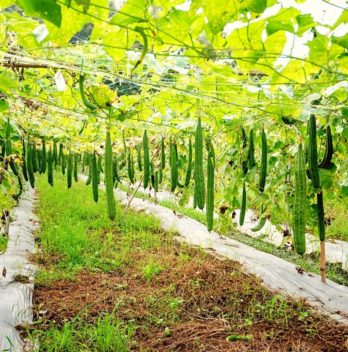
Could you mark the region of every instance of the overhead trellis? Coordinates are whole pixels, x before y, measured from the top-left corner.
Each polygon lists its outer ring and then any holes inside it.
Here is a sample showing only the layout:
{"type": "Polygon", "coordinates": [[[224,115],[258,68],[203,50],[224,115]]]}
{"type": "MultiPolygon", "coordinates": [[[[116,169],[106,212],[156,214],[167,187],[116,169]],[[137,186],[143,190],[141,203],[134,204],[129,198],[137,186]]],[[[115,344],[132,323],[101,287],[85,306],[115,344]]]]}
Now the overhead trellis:
{"type": "MultiPolygon", "coordinates": [[[[213,1],[195,1],[191,2],[173,1],[99,1],[7,0],[2,2],[0,39],[1,45],[0,58],[1,92],[10,98],[17,99],[13,92],[38,103],[53,115],[57,113],[63,124],[69,115],[81,121],[97,116],[86,115],[78,94],[77,75],[81,69],[82,58],[89,88],[105,83],[120,93],[115,108],[129,113],[114,121],[133,128],[132,121],[137,123],[136,127],[159,126],[159,132],[182,125],[186,118],[203,113],[205,122],[213,129],[220,129],[226,116],[231,115],[238,119],[247,114],[252,119],[268,118],[270,124],[285,114],[304,120],[311,108],[311,95],[323,98],[315,108],[320,114],[339,114],[345,103],[343,98],[345,87],[334,87],[346,79],[348,72],[346,33],[335,32],[347,22],[347,9],[337,4],[321,1],[325,11],[335,8],[331,24],[320,22],[309,13],[302,11],[302,0],[290,7],[283,1],[250,0],[241,2],[225,0],[217,4],[213,1]],[[296,46],[307,35],[307,54],[300,57],[296,46]],[[57,85],[56,73],[58,69],[66,86],[63,92],[57,85]],[[293,51],[284,50],[293,40],[293,51]]],[[[20,105],[20,99],[13,104],[20,105]]]]}

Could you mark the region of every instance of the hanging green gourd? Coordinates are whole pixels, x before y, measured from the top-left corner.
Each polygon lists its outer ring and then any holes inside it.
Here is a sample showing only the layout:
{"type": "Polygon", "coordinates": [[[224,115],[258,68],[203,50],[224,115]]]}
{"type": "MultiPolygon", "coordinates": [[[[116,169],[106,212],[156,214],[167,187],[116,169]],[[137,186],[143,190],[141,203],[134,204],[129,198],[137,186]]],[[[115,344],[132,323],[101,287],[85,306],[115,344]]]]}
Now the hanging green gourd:
{"type": "Polygon", "coordinates": [[[31,144],[28,139],[28,148],[26,158],[27,156],[27,164],[29,180],[31,187],[34,188],[35,186],[35,178],[33,166],[33,148],[32,144],[31,144]]]}
{"type": "Polygon", "coordinates": [[[74,170],[73,174],[75,182],[78,182],[78,156],[75,152],[74,157],[74,170]]]}
{"type": "Polygon", "coordinates": [[[53,146],[53,154],[55,169],[58,164],[58,156],[57,145],[56,141],[54,141],[53,146]]]}
{"type": "Polygon", "coordinates": [[[92,189],[94,201],[97,203],[98,201],[98,191],[99,185],[98,178],[98,174],[97,159],[95,151],[94,150],[92,157],[92,189]]]}
{"type": "Polygon", "coordinates": [[[170,152],[169,156],[170,166],[170,183],[171,187],[170,188],[171,192],[174,192],[177,186],[178,178],[178,164],[176,148],[175,144],[172,142],[170,142],[170,152]]]}
{"type": "Polygon", "coordinates": [[[248,159],[248,167],[250,171],[256,164],[254,152],[254,138],[253,129],[251,129],[249,135],[249,142],[248,159]]]}
{"type": "Polygon", "coordinates": [[[24,138],[22,138],[22,173],[25,180],[26,181],[28,182],[29,178],[28,176],[27,159],[27,150],[24,138]]]}
{"type": "Polygon", "coordinates": [[[145,190],[148,186],[149,181],[150,177],[150,158],[148,140],[147,132],[145,129],[143,137],[143,158],[144,164],[143,185],[143,186],[145,190]]]}
{"type": "Polygon", "coordinates": [[[316,135],[316,119],[314,114],[311,114],[308,124],[308,129],[307,133],[309,138],[308,153],[309,168],[312,182],[314,188],[317,194],[317,208],[318,230],[321,248],[320,266],[321,276],[321,280],[326,283],[326,275],[325,242],[325,219],[323,198],[323,194],[321,189],[319,172],[318,163],[317,144],[316,135]]]}
{"type": "Polygon", "coordinates": [[[53,178],[53,170],[54,156],[52,152],[52,151],[51,147],[48,152],[47,169],[48,182],[52,187],[54,183],[53,178]]]}
{"type": "Polygon", "coordinates": [[[188,154],[188,163],[186,172],[185,183],[185,187],[188,187],[190,183],[192,172],[192,142],[190,137],[189,141],[188,154]]]}
{"type": "Polygon", "coordinates": [[[44,138],[43,140],[42,138],[42,149],[41,166],[40,173],[44,173],[46,172],[47,162],[46,144],[45,139],[44,138]]]}
{"type": "Polygon", "coordinates": [[[215,160],[215,154],[213,146],[210,140],[208,140],[207,147],[208,152],[207,169],[207,192],[206,209],[206,213],[207,227],[208,231],[211,231],[213,227],[214,215],[214,189],[215,187],[214,182],[215,160]]]}
{"type": "Polygon", "coordinates": [[[129,149],[127,154],[128,154],[127,160],[128,174],[129,179],[132,184],[134,184],[135,180],[134,179],[134,165],[132,151],[133,150],[129,149]]]}
{"type": "Polygon", "coordinates": [[[305,228],[306,226],[306,175],[305,156],[303,150],[302,143],[300,143],[298,149],[296,156],[295,163],[295,194],[294,199],[293,222],[293,238],[295,251],[299,254],[304,254],[306,250],[305,228]]]}
{"type": "Polygon", "coordinates": [[[105,148],[104,163],[105,161],[105,186],[109,218],[114,221],[116,214],[116,207],[113,188],[114,185],[113,180],[113,157],[111,140],[109,128],[106,133],[105,148]]]}
{"type": "Polygon", "coordinates": [[[259,189],[260,193],[263,193],[264,191],[266,179],[267,171],[267,141],[266,134],[264,130],[262,130],[261,137],[262,146],[261,155],[260,177],[259,180],[259,189]]]}
{"type": "Polygon", "coordinates": [[[195,134],[195,154],[194,173],[194,177],[195,185],[194,190],[195,194],[195,198],[198,208],[202,210],[204,209],[205,201],[205,184],[204,180],[203,159],[203,136],[201,123],[201,119],[199,116],[198,119],[197,126],[195,134]]]}
{"type": "Polygon", "coordinates": [[[141,148],[141,144],[138,144],[136,148],[137,152],[137,162],[139,171],[142,172],[142,161],[141,148]]]}
{"type": "Polygon", "coordinates": [[[241,203],[241,207],[239,221],[239,225],[242,226],[243,226],[245,218],[246,210],[246,191],[245,180],[243,183],[242,199],[241,203]]]}
{"type": "Polygon", "coordinates": [[[70,189],[72,185],[72,181],[73,165],[73,156],[71,152],[72,151],[70,151],[67,157],[68,158],[67,173],[67,185],[68,189],[70,189]]]}

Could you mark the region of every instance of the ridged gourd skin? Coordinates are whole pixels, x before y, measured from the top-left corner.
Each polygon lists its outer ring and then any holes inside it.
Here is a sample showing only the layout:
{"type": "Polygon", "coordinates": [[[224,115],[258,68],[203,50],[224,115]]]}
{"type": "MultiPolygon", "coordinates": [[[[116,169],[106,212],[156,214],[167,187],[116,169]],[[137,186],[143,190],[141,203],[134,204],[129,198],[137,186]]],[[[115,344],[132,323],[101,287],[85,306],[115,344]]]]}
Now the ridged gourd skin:
{"type": "Polygon", "coordinates": [[[155,170],[154,175],[154,189],[157,193],[159,190],[159,171],[157,170],[155,170]]]}
{"type": "Polygon", "coordinates": [[[105,165],[105,188],[107,201],[108,211],[108,215],[111,220],[114,220],[116,215],[116,207],[113,188],[114,185],[113,180],[113,157],[111,139],[109,129],[106,133],[104,161],[105,165]]]}
{"type": "Polygon", "coordinates": [[[73,162],[73,155],[70,151],[67,157],[68,158],[67,173],[67,186],[69,190],[72,186],[73,162]]]}
{"type": "Polygon", "coordinates": [[[150,178],[150,159],[149,148],[147,132],[145,129],[143,137],[143,162],[144,166],[143,183],[143,187],[145,190],[148,186],[150,178]]]}
{"type": "Polygon", "coordinates": [[[161,169],[164,170],[165,168],[166,161],[165,148],[164,138],[162,136],[161,141],[161,169]]]}
{"type": "Polygon", "coordinates": [[[134,184],[135,180],[134,179],[134,164],[133,157],[131,149],[129,149],[127,154],[128,154],[127,162],[128,174],[129,179],[132,184],[134,184]]]}
{"type": "Polygon", "coordinates": [[[326,136],[325,151],[323,159],[321,161],[318,166],[320,168],[326,169],[330,169],[333,165],[331,161],[334,153],[334,151],[332,139],[332,135],[330,126],[327,126],[326,129],[326,136]]]}
{"type": "Polygon", "coordinates": [[[142,158],[141,151],[142,147],[141,144],[139,144],[136,149],[137,149],[137,163],[139,171],[142,172],[143,168],[142,167],[142,158]]]}
{"type": "Polygon", "coordinates": [[[247,174],[248,170],[248,159],[246,158],[245,151],[247,147],[247,135],[245,130],[243,126],[241,126],[242,140],[242,149],[243,149],[241,165],[243,174],[244,176],[247,174]],[[245,158],[247,159],[244,159],[245,158]]]}
{"type": "Polygon", "coordinates": [[[204,180],[203,159],[203,135],[201,123],[201,119],[199,116],[198,119],[197,126],[195,134],[195,154],[194,173],[195,189],[194,191],[197,205],[199,209],[203,210],[205,203],[205,184],[204,180]]]}
{"type": "Polygon", "coordinates": [[[45,173],[46,171],[47,163],[47,159],[46,144],[45,139],[42,139],[42,151],[41,156],[42,154],[41,161],[41,166],[40,173],[45,173]]]}
{"type": "Polygon", "coordinates": [[[34,173],[38,171],[39,171],[39,169],[37,155],[36,145],[35,140],[32,145],[31,152],[32,159],[33,171],[34,173]]]}
{"type": "Polygon", "coordinates": [[[89,157],[88,159],[89,163],[88,168],[88,177],[86,181],[86,185],[89,185],[91,183],[92,179],[92,157],[89,157]]]}
{"type": "Polygon", "coordinates": [[[308,124],[308,134],[309,138],[308,151],[308,158],[310,173],[312,179],[313,187],[317,190],[320,186],[320,182],[318,164],[317,144],[316,131],[316,119],[314,114],[311,114],[310,117],[308,124]]]}
{"type": "Polygon", "coordinates": [[[177,154],[176,152],[174,143],[171,142],[170,145],[170,181],[171,189],[170,187],[171,192],[174,192],[177,186],[178,176],[178,167],[177,154]]]}
{"type": "Polygon", "coordinates": [[[58,154],[57,145],[56,141],[54,141],[53,146],[53,155],[55,167],[57,166],[58,162],[58,154]]]}
{"type": "Polygon", "coordinates": [[[73,171],[74,181],[77,182],[78,182],[78,156],[75,152],[74,157],[74,173],[73,171]]]}
{"type": "Polygon", "coordinates": [[[35,177],[33,167],[33,155],[32,157],[33,149],[32,145],[29,141],[27,147],[27,156],[26,154],[27,161],[27,165],[29,180],[31,187],[34,188],[35,186],[35,177]]]}
{"type": "Polygon", "coordinates": [[[293,236],[294,248],[297,253],[301,255],[305,253],[306,249],[305,229],[306,225],[306,174],[305,157],[303,149],[302,143],[300,143],[298,149],[295,160],[295,193],[294,198],[293,221],[293,236]]]}
{"type": "Polygon", "coordinates": [[[27,160],[26,156],[27,150],[25,142],[25,141],[22,137],[22,173],[25,180],[26,181],[28,182],[29,179],[28,175],[27,160]]]}
{"type": "Polygon", "coordinates": [[[244,223],[246,211],[246,191],[245,180],[243,183],[242,197],[241,206],[239,221],[239,225],[242,226],[244,223]]]}
{"type": "Polygon", "coordinates": [[[60,164],[62,164],[62,160],[64,153],[64,147],[62,143],[60,143],[59,146],[58,162],[58,164],[62,165],[60,164]]]}
{"type": "Polygon", "coordinates": [[[98,179],[97,160],[96,153],[94,152],[91,159],[92,159],[92,188],[93,198],[96,203],[98,202],[98,190],[99,184],[98,179]]]}
{"type": "Polygon", "coordinates": [[[187,187],[189,186],[192,174],[192,142],[190,137],[189,141],[188,152],[188,162],[185,179],[185,187],[187,187]]]}
{"type": "Polygon", "coordinates": [[[249,142],[248,159],[248,167],[250,171],[256,164],[255,158],[255,154],[254,149],[255,149],[254,144],[254,136],[253,129],[251,129],[249,133],[249,142]]]}
{"type": "Polygon", "coordinates": [[[66,161],[67,157],[64,152],[63,152],[61,156],[61,170],[63,175],[65,175],[66,167],[66,161]]]}
{"type": "Polygon", "coordinates": [[[266,134],[264,130],[262,130],[261,137],[261,142],[262,146],[261,151],[261,161],[260,172],[259,185],[259,189],[260,193],[263,193],[264,191],[266,181],[267,169],[267,139],[266,134]]]}
{"type": "Polygon", "coordinates": [[[49,149],[48,154],[47,165],[47,169],[48,183],[52,186],[54,185],[53,176],[53,172],[54,156],[51,149],[49,149]]]}
{"type": "Polygon", "coordinates": [[[318,230],[320,241],[325,241],[325,226],[323,196],[322,191],[320,187],[320,180],[318,164],[317,148],[316,131],[316,119],[314,114],[311,114],[308,125],[309,145],[308,147],[309,151],[308,155],[309,161],[310,174],[312,179],[312,183],[317,193],[317,210],[318,226],[318,230]]]}
{"type": "Polygon", "coordinates": [[[115,186],[121,181],[118,173],[118,168],[119,170],[118,163],[118,158],[116,155],[114,158],[114,170],[113,168],[114,174],[114,182],[115,186]]]}
{"type": "Polygon", "coordinates": [[[208,145],[208,150],[207,173],[207,190],[206,209],[206,213],[207,227],[208,231],[211,231],[213,227],[214,215],[214,201],[215,187],[214,183],[215,159],[215,155],[214,148],[211,142],[209,140],[208,145]]]}

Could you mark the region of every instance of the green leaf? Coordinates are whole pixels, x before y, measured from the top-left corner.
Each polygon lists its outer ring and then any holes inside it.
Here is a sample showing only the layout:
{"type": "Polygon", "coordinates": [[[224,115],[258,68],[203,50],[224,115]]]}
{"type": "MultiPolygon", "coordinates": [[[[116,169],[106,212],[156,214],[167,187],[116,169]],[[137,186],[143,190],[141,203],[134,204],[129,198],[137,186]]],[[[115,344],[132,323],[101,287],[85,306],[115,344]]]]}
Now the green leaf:
{"type": "Polygon", "coordinates": [[[334,37],[332,38],[332,42],[341,46],[346,49],[348,49],[348,34],[345,35],[341,37],[334,37]]]}
{"type": "Polygon", "coordinates": [[[314,27],[316,24],[310,14],[303,14],[296,16],[296,19],[298,26],[297,34],[301,35],[302,34],[310,28],[314,27]]]}
{"type": "Polygon", "coordinates": [[[280,21],[274,20],[267,23],[266,30],[268,35],[272,35],[272,34],[282,30],[285,31],[289,32],[293,32],[294,30],[292,24],[280,21]]]}
{"type": "Polygon", "coordinates": [[[3,112],[9,109],[9,105],[7,101],[3,98],[1,98],[0,101],[0,112],[3,112]]]}
{"type": "Polygon", "coordinates": [[[267,0],[253,0],[249,6],[249,9],[253,12],[257,13],[261,13],[264,12],[267,7],[267,0]]]}
{"type": "Polygon", "coordinates": [[[55,26],[60,27],[62,19],[61,10],[61,6],[57,4],[55,0],[17,0],[17,5],[21,7],[25,11],[26,15],[35,17],[39,17],[48,21],[54,24],[55,26]]]}

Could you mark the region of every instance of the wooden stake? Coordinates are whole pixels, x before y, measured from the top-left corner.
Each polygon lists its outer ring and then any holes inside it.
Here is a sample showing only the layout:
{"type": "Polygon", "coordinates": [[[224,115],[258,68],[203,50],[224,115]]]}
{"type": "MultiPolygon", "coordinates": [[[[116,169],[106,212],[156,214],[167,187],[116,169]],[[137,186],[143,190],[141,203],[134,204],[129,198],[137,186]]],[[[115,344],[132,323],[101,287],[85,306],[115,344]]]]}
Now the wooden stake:
{"type": "Polygon", "coordinates": [[[325,246],[325,241],[321,241],[320,244],[320,267],[321,281],[324,283],[326,283],[326,263],[325,246]]]}

